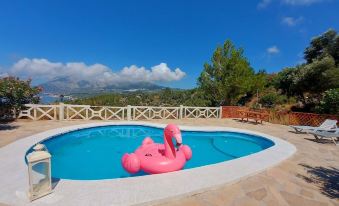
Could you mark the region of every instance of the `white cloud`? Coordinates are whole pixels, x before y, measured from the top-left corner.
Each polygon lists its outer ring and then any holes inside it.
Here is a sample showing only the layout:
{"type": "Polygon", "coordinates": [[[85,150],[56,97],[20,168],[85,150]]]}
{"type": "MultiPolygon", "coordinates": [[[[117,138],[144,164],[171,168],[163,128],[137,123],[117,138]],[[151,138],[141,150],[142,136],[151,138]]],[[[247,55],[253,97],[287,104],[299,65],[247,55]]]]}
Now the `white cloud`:
{"type": "Polygon", "coordinates": [[[0,78],[4,78],[9,76],[8,73],[0,73],[0,78]]]}
{"type": "Polygon", "coordinates": [[[93,82],[100,86],[112,85],[121,82],[158,82],[165,81],[167,82],[180,80],[187,74],[178,68],[171,70],[166,63],[161,63],[148,69],[144,67],[138,67],[134,65],[128,67],[124,67],[121,71],[114,72],[107,66],[100,64],[87,65],[81,62],[72,62],[68,63],[52,62],[46,59],[35,59],[23,58],[15,63],[9,70],[8,73],[23,78],[27,78],[31,77],[35,80],[41,82],[51,80],[60,77],[70,77],[75,80],[85,80],[93,82]]]}
{"type": "Polygon", "coordinates": [[[257,7],[258,9],[262,9],[267,7],[271,2],[271,0],[262,0],[258,3],[257,7]]]}
{"type": "Polygon", "coordinates": [[[282,0],[282,3],[289,5],[301,5],[299,6],[306,5],[310,5],[316,3],[324,2],[326,0],[282,0]]]}
{"type": "Polygon", "coordinates": [[[125,78],[129,78],[136,81],[141,81],[139,80],[146,81],[176,81],[182,79],[185,75],[185,73],[178,68],[177,68],[173,71],[168,67],[166,63],[161,63],[158,65],[154,66],[149,70],[145,69],[144,67],[140,67],[140,68],[134,65],[133,65],[129,67],[124,67],[118,74],[120,77],[125,78]]]}
{"type": "Polygon", "coordinates": [[[299,24],[305,19],[302,17],[295,18],[293,17],[283,17],[281,22],[286,25],[291,26],[289,27],[296,26],[298,24],[299,24]]]}
{"type": "Polygon", "coordinates": [[[257,3],[257,8],[259,9],[263,9],[269,6],[273,1],[282,3],[283,4],[291,6],[306,6],[327,1],[330,1],[328,0],[278,0],[260,0],[258,4],[257,3]]]}
{"type": "Polygon", "coordinates": [[[268,48],[267,49],[267,53],[270,54],[278,54],[280,51],[277,46],[273,46],[268,48]]]}
{"type": "Polygon", "coordinates": [[[3,78],[8,76],[8,74],[5,70],[4,68],[0,67],[0,78],[3,78]]]}

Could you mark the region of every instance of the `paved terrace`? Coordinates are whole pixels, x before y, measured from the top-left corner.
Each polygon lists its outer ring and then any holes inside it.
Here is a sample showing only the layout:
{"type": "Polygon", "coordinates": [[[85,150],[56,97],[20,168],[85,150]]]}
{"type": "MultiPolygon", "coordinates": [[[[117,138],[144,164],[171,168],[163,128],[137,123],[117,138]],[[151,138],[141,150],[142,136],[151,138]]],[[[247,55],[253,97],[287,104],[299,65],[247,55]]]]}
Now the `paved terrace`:
{"type": "MultiPolygon", "coordinates": [[[[220,205],[258,205],[262,206],[267,205],[280,205],[284,206],[301,205],[311,206],[316,205],[324,206],[339,205],[339,147],[329,141],[315,142],[312,135],[300,134],[296,134],[287,126],[266,123],[263,125],[256,125],[249,123],[242,123],[237,120],[227,119],[198,119],[196,120],[152,120],[152,122],[161,123],[175,123],[180,125],[207,126],[225,126],[251,130],[261,132],[281,138],[293,144],[297,147],[297,151],[294,156],[275,167],[267,169],[266,171],[242,179],[232,184],[228,184],[209,191],[193,195],[184,195],[177,198],[165,200],[161,202],[154,203],[162,206],[173,205],[184,205],[182,206],[197,205],[211,206],[220,205]]],[[[22,120],[6,125],[0,125],[0,148],[16,140],[44,131],[55,128],[79,124],[89,123],[94,121],[29,121],[22,120]]]]}

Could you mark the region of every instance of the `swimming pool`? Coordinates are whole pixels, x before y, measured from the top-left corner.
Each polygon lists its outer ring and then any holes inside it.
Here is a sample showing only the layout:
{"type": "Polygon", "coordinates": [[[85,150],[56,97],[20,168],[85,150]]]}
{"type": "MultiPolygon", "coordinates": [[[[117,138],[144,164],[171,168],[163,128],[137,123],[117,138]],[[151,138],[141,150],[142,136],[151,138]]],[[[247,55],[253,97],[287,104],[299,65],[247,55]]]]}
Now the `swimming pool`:
{"type": "MultiPolygon", "coordinates": [[[[74,204],[75,199],[77,205],[85,205],[89,202],[98,202],[103,205],[134,205],[141,204],[145,205],[158,203],[168,198],[174,198],[185,195],[194,195],[223,185],[232,183],[278,165],[283,161],[291,157],[297,151],[295,146],[284,140],[289,137],[280,132],[280,136],[276,137],[269,134],[274,130],[269,130],[265,133],[239,128],[226,127],[228,125],[218,126],[212,126],[207,122],[205,126],[198,125],[194,126],[180,125],[181,131],[209,132],[214,133],[225,132],[246,134],[253,136],[261,137],[275,143],[268,148],[258,152],[243,157],[204,166],[156,175],[145,175],[129,178],[118,178],[91,180],[57,179],[53,180],[54,190],[53,194],[38,201],[38,205],[69,205],[74,204]]],[[[89,128],[125,125],[146,126],[158,128],[166,128],[165,124],[141,121],[100,121],[60,127],[34,134],[18,140],[10,144],[0,148],[0,161],[3,166],[0,171],[0,176],[5,178],[0,178],[0,201],[12,205],[28,204],[28,200],[23,199],[28,189],[27,184],[28,177],[27,168],[24,158],[31,147],[37,143],[50,141],[54,138],[57,139],[60,135],[89,128]]],[[[118,168],[116,165],[112,165],[112,169],[118,168]]],[[[271,127],[268,125],[261,128],[263,129],[271,127]]],[[[188,142],[184,139],[184,143],[188,142]]]]}
{"type": "MultiPolygon", "coordinates": [[[[134,176],[141,176],[146,174],[141,172],[130,176],[121,166],[121,157],[126,152],[131,153],[139,146],[144,138],[149,136],[156,142],[163,143],[163,129],[155,127],[139,125],[111,125],[106,126],[87,128],[61,134],[42,141],[46,146],[52,155],[52,174],[53,178],[80,180],[93,180],[122,178],[134,176]]],[[[192,148],[193,155],[191,160],[187,162],[184,169],[188,169],[227,161],[262,151],[274,145],[273,141],[259,136],[237,132],[217,131],[182,131],[183,143],[188,145],[192,148]]]]}

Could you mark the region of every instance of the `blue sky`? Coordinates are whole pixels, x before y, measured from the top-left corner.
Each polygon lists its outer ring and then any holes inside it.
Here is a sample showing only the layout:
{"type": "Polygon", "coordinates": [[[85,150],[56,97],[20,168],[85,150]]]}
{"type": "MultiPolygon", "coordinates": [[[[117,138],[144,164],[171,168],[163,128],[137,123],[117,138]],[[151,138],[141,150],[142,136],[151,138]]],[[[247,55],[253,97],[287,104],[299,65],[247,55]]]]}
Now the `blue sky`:
{"type": "Polygon", "coordinates": [[[216,1],[157,1],[52,1],[12,1],[0,1],[0,72],[18,75],[24,78],[30,76],[38,82],[44,81],[47,75],[52,78],[60,72],[69,75],[80,74],[84,70],[96,71],[86,73],[83,78],[94,76],[99,79],[101,74],[106,72],[110,80],[116,78],[127,78],[138,80],[144,78],[162,85],[183,88],[191,88],[196,86],[196,80],[203,68],[203,64],[209,61],[216,46],[221,45],[226,39],[230,39],[239,47],[243,47],[252,67],[256,69],[265,69],[269,72],[279,71],[283,67],[292,66],[301,62],[304,49],[309,43],[311,38],[320,34],[331,28],[338,30],[339,26],[339,2],[335,0],[304,0],[216,1]],[[67,72],[74,69],[73,73],[67,72]]]}

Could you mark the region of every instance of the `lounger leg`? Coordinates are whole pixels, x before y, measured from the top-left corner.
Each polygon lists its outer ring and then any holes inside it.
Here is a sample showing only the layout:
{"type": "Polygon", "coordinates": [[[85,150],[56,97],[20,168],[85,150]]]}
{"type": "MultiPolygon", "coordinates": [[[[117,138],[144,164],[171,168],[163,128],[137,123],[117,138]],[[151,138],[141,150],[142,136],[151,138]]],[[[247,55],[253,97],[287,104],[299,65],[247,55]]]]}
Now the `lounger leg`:
{"type": "Polygon", "coordinates": [[[313,134],[315,138],[315,139],[320,140],[320,138],[315,134],[313,134]]]}
{"type": "Polygon", "coordinates": [[[336,141],[334,137],[331,138],[335,145],[337,145],[336,141]]]}
{"type": "Polygon", "coordinates": [[[300,130],[296,128],[294,128],[296,132],[297,133],[301,133],[302,130],[300,130]]]}

